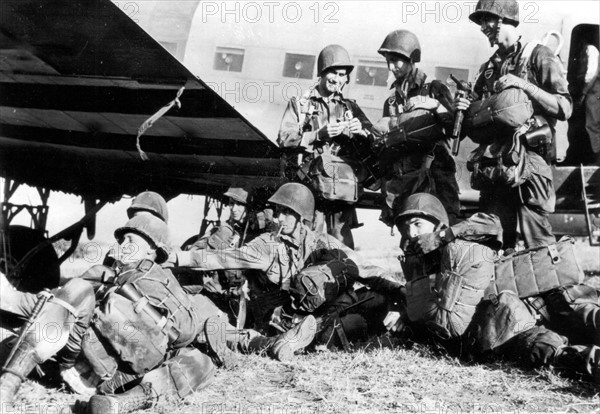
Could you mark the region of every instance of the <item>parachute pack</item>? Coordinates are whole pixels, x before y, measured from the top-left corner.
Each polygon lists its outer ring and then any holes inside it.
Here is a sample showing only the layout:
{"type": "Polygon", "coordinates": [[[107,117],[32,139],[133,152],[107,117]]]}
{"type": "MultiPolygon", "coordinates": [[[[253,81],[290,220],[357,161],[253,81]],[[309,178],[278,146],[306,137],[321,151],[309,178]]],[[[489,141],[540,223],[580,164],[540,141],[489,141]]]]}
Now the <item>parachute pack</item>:
{"type": "Polygon", "coordinates": [[[312,313],[326,303],[331,303],[336,300],[341,293],[352,287],[359,275],[358,267],[351,261],[347,259],[338,260],[336,259],[327,262],[308,266],[295,276],[292,280],[290,290],[294,306],[299,310],[305,312],[312,313]]]}

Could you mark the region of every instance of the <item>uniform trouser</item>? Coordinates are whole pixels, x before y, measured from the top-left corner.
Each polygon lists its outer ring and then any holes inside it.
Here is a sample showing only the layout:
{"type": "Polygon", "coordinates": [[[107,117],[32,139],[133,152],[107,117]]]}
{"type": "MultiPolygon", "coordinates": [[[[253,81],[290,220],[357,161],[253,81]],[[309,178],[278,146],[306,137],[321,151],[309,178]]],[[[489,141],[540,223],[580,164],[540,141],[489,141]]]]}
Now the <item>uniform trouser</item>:
{"type": "MultiPolygon", "coordinates": [[[[24,342],[33,348],[40,362],[45,361],[57,353],[57,361],[65,368],[73,366],[76,358],[80,354],[83,337],[90,323],[95,304],[95,295],[90,283],[81,279],[72,279],[63,286],[52,290],[54,297],[48,300],[35,322],[25,334],[24,342]]],[[[37,295],[31,293],[21,292],[11,289],[2,289],[2,309],[29,319],[38,300],[37,295]]]]}
{"type": "Polygon", "coordinates": [[[555,195],[552,180],[540,174],[532,173],[530,177],[519,187],[514,188],[503,185],[488,186],[480,191],[480,208],[483,212],[497,215],[501,222],[503,230],[503,249],[516,247],[519,234],[528,248],[548,245],[555,242],[548,216],[554,211],[555,195]]]}
{"type": "Polygon", "coordinates": [[[600,76],[596,78],[593,86],[588,92],[585,99],[585,126],[589,136],[592,150],[596,156],[600,155],[600,76]]]}
{"type": "Polygon", "coordinates": [[[582,374],[595,380],[600,380],[600,347],[593,345],[570,345],[567,338],[543,326],[536,326],[519,334],[497,349],[495,354],[518,361],[528,368],[553,367],[568,374],[582,374]]]}
{"type": "Polygon", "coordinates": [[[354,249],[354,240],[351,230],[357,227],[357,221],[356,208],[352,205],[342,202],[321,202],[315,212],[314,231],[326,232],[350,248],[354,249]]]}
{"type": "Polygon", "coordinates": [[[380,220],[389,226],[393,226],[395,216],[403,201],[411,195],[418,192],[424,192],[433,194],[438,198],[447,211],[451,225],[455,223],[460,212],[459,189],[456,179],[454,160],[448,155],[438,151],[436,160],[430,168],[413,170],[404,169],[402,175],[398,175],[388,180],[384,179],[382,183],[382,193],[386,201],[382,207],[380,220]]]}
{"type": "Polygon", "coordinates": [[[124,374],[120,372],[114,378],[99,385],[98,390],[99,394],[116,394],[121,393],[140,383],[150,383],[155,394],[160,395],[175,393],[182,398],[202,388],[208,384],[214,375],[215,367],[210,358],[195,348],[186,347],[178,350],[166,361],[160,366],[143,375],[136,376],[124,374]]]}
{"type": "MultiPolygon", "coordinates": [[[[329,306],[324,315],[330,315],[335,312],[341,312],[342,315],[339,320],[348,341],[355,341],[366,340],[370,335],[383,333],[385,329],[383,321],[388,311],[388,302],[385,296],[377,292],[365,289],[354,292],[346,293],[339,296],[333,305],[329,306]],[[343,310],[355,303],[365,300],[369,300],[349,310],[347,314],[344,314],[343,310]]],[[[316,340],[316,344],[324,344],[328,346],[338,347],[344,346],[336,332],[334,324],[338,323],[335,319],[331,319],[328,324],[325,324],[317,335],[316,340]]]]}
{"type": "Polygon", "coordinates": [[[547,316],[551,319],[547,322],[547,326],[558,333],[567,337],[571,343],[582,344],[594,344],[600,346],[600,291],[590,286],[582,284],[560,287],[543,296],[547,311],[547,316]]]}

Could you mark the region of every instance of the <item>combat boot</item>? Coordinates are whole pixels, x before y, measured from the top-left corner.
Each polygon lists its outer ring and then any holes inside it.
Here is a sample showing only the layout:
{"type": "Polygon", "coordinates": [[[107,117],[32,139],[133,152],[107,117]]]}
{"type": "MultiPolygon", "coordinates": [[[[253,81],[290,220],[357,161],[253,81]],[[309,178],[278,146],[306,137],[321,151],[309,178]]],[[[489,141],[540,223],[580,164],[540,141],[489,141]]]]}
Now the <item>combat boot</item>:
{"type": "Polygon", "coordinates": [[[553,363],[554,367],[559,370],[571,375],[578,374],[595,383],[600,383],[600,347],[592,345],[591,346],[583,345],[572,345],[562,347],[557,350],[553,363]]]}
{"type": "Polygon", "coordinates": [[[205,322],[203,331],[196,340],[199,343],[205,342],[208,348],[209,355],[217,367],[232,368],[237,365],[237,357],[227,346],[231,336],[236,335],[237,331],[235,328],[222,318],[214,316],[208,318],[205,322]]]}
{"type": "Polygon", "coordinates": [[[98,395],[92,396],[87,405],[87,414],[122,414],[144,409],[149,408],[158,400],[158,396],[150,383],[143,383],[136,386],[124,393],[120,394],[98,395]]]}
{"type": "Polygon", "coordinates": [[[28,342],[23,342],[15,352],[13,356],[2,369],[2,374],[0,377],[0,403],[4,406],[12,402],[21,384],[32,370],[41,362],[35,349],[28,342]]]}
{"type": "Polygon", "coordinates": [[[317,332],[317,323],[315,317],[312,315],[307,315],[304,319],[291,329],[275,338],[274,342],[270,348],[270,353],[272,356],[280,361],[290,361],[295,353],[296,352],[303,349],[313,341],[317,332]]]}

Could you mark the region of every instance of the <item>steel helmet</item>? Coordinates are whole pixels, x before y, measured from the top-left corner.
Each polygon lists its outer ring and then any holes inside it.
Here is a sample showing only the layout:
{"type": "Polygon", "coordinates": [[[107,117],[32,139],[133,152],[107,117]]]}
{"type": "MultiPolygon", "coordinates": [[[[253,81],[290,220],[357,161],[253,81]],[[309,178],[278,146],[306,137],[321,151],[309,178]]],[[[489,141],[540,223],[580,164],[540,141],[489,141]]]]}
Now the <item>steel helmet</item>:
{"type": "Polygon", "coordinates": [[[327,70],[331,68],[346,68],[348,76],[354,68],[351,62],[350,57],[346,49],[339,45],[334,44],[325,47],[319,54],[317,64],[317,70],[319,77],[327,70]]]}
{"type": "Polygon", "coordinates": [[[482,18],[487,14],[490,14],[502,18],[503,23],[511,24],[516,27],[519,23],[519,6],[516,0],[479,0],[477,4],[474,12],[470,14],[469,19],[479,25],[481,25],[482,18]]]}
{"type": "Polygon", "coordinates": [[[232,199],[239,203],[245,204],[249,204],[250,200],[250,190],[246,187],[242,185],[232,185],[223,195],[232,199]]]}
{"type": "Polygon", "coordinates": [[[400,221],[410,216],[422,216],[436,221],[448,227],[449,225],[449,219],[446,210],[438,198],[431,194],[427,193],[417,193],[408,197],[401,205],[395,218],[395,223],[398,228],[400,223],[400,221]]]}
{"type": "Polygon", "coordinates": [[[137,195],[133,200],[131,205],[127,210],[128,217],[132,218],[137,211],[145,211],[149,212],[163,221],[168,223],[168,208],[165,199],[158,193],[150,191],[146,191],[137,195]]]}
{"type": "Polygon", "coordinates": [[[285,183],[269,198],[268,202],[284,206],[289,208],[301,216],[302,219],[312,221],[314,216],[315,203],[313,194],[308,187],[298,183],[285,183]]]}
{"type": "Polygon", "coordinates": [[[413,64],[421,61],[421,49],[419,41],[415,34],[407,30],[396,30],[387,35],[378,51],[384,58],[387,53],[397,54],[409,59],[413,64]]]}
{"type": "Polygon", "coordinates": [[[170,238],[167,224],[159,218],[152,215],[139,215],[132,218],[123,226],[115,230],[114,235],[116,240],[121,243],[125,234],[131,232],[139,235],[152,242],[156,248],[157,257],[155,262],[161,264],[167,260],[170,250],[170,238]]]}

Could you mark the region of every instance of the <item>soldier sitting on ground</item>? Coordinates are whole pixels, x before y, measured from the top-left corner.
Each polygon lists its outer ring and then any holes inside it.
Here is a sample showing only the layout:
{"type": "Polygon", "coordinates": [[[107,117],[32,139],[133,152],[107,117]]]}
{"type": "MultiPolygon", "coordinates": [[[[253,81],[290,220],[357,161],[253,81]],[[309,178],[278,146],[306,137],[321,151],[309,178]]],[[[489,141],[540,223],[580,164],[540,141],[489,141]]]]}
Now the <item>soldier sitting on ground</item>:
{"type": "MultiPolygon", "coordinates": [[[[221,223],[200,237],[184,250],[221,249],[239,247],[255,238],[262,233],[274,230],[276,226],[270,209],[257,210],[256,200],[253,196],[252,188],[246,184],[236,184],[228,188],[224,195],[228,200],[230,215],[227,221],[221,223]]],[[[230,322],[237,323],[238,328],[243,328],[245,323],[245,316],[244,303],[239,303],[245,300],[243,289],[247,289],[244,285],[245,281],[244,272],[240,270],[225,270],[223,271],[199,272],[182,272],[178,277],[185,290],[191,293],[200,293],[207,296],[221,309],[229,315],[230,322]],[[201,277],[202,283],[198,284],[201,277]]]]}
{"type": "MultiPolygon", "coordinates": [[[[401,263],[407,280],[407,322],[413,334],[422,339],[435,341],[444,345],[447,349],[464,357],[499,356],[518,360],[530,367],[552,366],[598,379],[600,374],[600,347],[592,345],[570,345],[566,338],[547,328],[549,322],[536,320],[516,292],[506,290],[484,298],[484,294],[493,280],[500,277],[495,266],[496,253],[492,247],[498,247],[502,236],[501,231],[487,235],[482,230],[469,225],[469,220],[460,224],[462,230],[448,227],[448,217],[440,201],[430,194],[416,194],[409,197],[401,207],[395,221],[401,234],[401,245],[405,253],[401,263]],[[430,243],[436,239],[440,243],[430,243]]],[[[568,291],[572,294],[580,293],[579,299],[567,304],[562,293],[554,306],[548,306],[548,311],[555,316],[554,322],[562,321],[562,334],[588,332],[582,339],[590,344],[597,340],[600,304],[597,290],[585,285],[560,286],[552,292],[568,291]]],[[[393,331],[403,327],[401,314],[386,320],[386,326],[393,331]]],[[[491,226],[495,223],[499,231],[499,221],[495,216],[478,213],[477,220],[488,220],[491,226]]]]}
{"type": "MultiPolygon", "coordinates": [[[[4,405],[12,402],[22,381],[37,366],[55,355],[64,381],[76,392],[83,394],[101,393],[92,397],[88,405],[88,413],[108,412],[121,413],[149,407],[161,396],[173,393],[183,397],[205,386],[214,373],[214,366],[210,357],[187,345],[202,343],[215,344],[219,338],[209,340],[211,323],[217,325],[222,313],[206,297],[186,295],[171,273],[160,266],[168,257],[169,236],[166,223],[150,214],[136,215],[114,233],[119,244],[117,273],[111,268],[99,265],[93,267],[80,278],[71,280],[61,287],[37,296],[2,287],[2,309],[30,319],[34,324],[26,325],[13,351],[3,366],[0,381],[0,399],[4,405]],[[58,340],[48,341],[49,336],[37,335],[33,326],[56,326],[58,340]]],[[[221,358],[208,348],[208,352],[218,363],[221,358]]]]}
{"type": "MultiPolygon", "coordinates": [[[[363,332],[367,323],[364,315],[380,313],[379,325],[387,312],[389,304],[400,296],[400,284],[386,275],[383,270],[365,261],[353,251],[329,235],[311,231],[303,221],[312,221],[314,212],[314,198],[311,192],[306,186],[296,183],[288,183],[281,186],[268,201],[277,207],[280,228],[279,232],[265,233],[239,249],[210,250],[179,252],[172,258],[178,266],[187,266],[205,270],[222,269],[255,269],[259,278],[256,282],[281,291],[289,297],[289,291],[296,276],[311,265],[317,265],[335,259],[340,261],[349,260],[357,269],[357,280],[371,288],[367,293],[375,298],[353,308],[353,314],[364,314],[356,331],[363,332]]],[[[316,333],[316,326],[311,329],[302,327],[297,329],[301,337],[291,346],[297,351],[309,344],[316,333]]],[[[361,295],[355,294],[345,296],[346,290],[339,291],[340,301],[338,308],[359,302],[361,295]]],[[[303,320],[305,325],[315,326],[314,316],[310,315],[303,320]]],[[[275,356],[280,359],[288,358],[291,354],[275,352],[275,356]]],[[[348,317],[344,324],[348,331],[352,330],[351,323],[352,318],[348,317]]],[[[376,320],[369,323],[376,325],[376,320]]]]}

